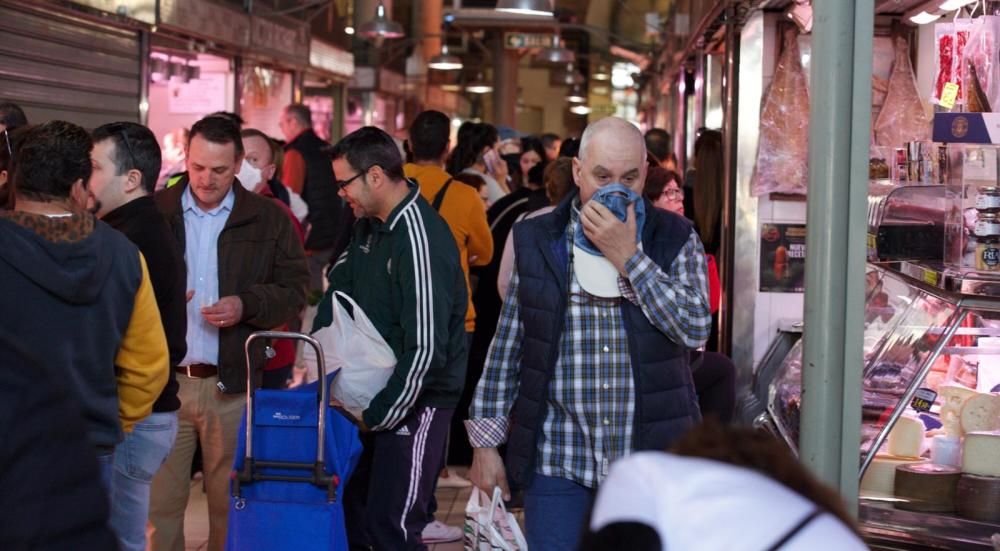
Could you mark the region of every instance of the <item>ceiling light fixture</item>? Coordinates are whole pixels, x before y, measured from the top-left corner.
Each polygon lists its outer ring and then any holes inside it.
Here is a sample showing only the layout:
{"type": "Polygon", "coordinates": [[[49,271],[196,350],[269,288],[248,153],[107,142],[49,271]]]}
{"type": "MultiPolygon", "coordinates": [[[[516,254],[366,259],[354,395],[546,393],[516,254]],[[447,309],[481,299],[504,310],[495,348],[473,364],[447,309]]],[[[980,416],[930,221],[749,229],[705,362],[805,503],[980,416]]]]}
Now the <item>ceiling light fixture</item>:
{"type": "Polygon", "coordinates": [[[954,11],[979,0],[946,0],[940,4],[939,9],[946,11],[954,11]]]}
{"type": "Polygon", "coordinates": [[[569,108],[570,112],[579,115],[589,115],[591,112],[591,108],[585,105],[576,105],[569,108]]]}
{"type": "Polygon", "coordinates": [[[441,50],[439,54],[435,56],[429,61],[428,66],[430,69],[446,71],[459,70],[463,68],[463,61],[458,57],[449,53],[447,45],[448,44],[442,43],[441,50]]]}
{"type": "Polygon", "coordinates": [[[349,35],[353,35],[355,34],[355,30],[353,26],[349,25],[344,29],[345,34],[349,35]]]}
{"type": "Polygon", "coordinates": [[[394,39],[401,38],[405,35],[403,28],[398,22],[393,21],[387,17],[384,4],[381,0],[376,9],[376,14],[374,18],[361,25],[357,32],[364,38],[370,40],[394,39]]]}
{"type": "Polygon", "coordinates": [[[580,85],[575,85],[571,87],[566,99],[569,103],[585,103],[586,99],[580,85]]]}
{"type": "Polygon", "coordinates": [[[611,76],[608,70],[607,65],[602,63],[598,66],[596,71],[593,73],[591,78],[595,80],[602,81],[610,80],[611,76]]]}
{"type": "Polygon", "coordinates": [[[942,15],[921,10],[919,12],[912,15],[908,15],[907,19],[915,24],[922,25],[931,23],[939,19],[942,15]]]}
{"type": "Polygon", "coordinates": [[[503,12],[520,14],[524,15],[545,16],[550,17],[554,15],[552,3],[550,0],[499,0],[496,5],[495,10],[503,12]]]}
{"type": "Polygon", "coordinates": [[[562,41],[558,33],[553,35],[552,46],[542,49],[537,55],[535,59],[541,62],[553,64],[560,64],[569,63],[575,61],[575,53],[562,45],[562,41]]]}
{"type": "Polygon", "coordinates": [[[472,82],[466,85],[465,90],[470,93],[477,94],[482,94],[491,93],[493,90],[493,86],[486,82],[483,76],[483,73],[479,73],[476,79],[472,82]]]}

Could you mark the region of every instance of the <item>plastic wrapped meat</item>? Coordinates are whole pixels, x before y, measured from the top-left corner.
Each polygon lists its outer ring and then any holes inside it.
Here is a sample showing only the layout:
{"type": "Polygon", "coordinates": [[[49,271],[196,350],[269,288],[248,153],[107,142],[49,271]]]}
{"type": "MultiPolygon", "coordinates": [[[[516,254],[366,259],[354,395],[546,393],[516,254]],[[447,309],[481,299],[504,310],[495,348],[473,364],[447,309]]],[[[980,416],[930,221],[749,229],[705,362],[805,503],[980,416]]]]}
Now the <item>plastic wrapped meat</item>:
{"type": "Polygon", "coordinates": [[[1000,101],[1000,87],[997,83],[998,70],[996,60],[997,43],[996,37],[1000,28],[1000,17],[992,16],[985,16],[976,19],[968,33],[968,42],[964,50],[963,90],[965,94],[966,110],[970,112],[990,112],[990,106],[996,106],[1000,101]]]}
{"type": "Polygon", "coordinates": [[[806,76],[802,66],[796,31],[790,28],[784,34],[784,48],[777,65],[772,82],[764,99],[760,120],[760,135],[756,165],[752,181],[752,196],[759,196],[771,193],[805,194],[808,180],[809,94],[806,76]]]}
{"type": "Polygon", "coordinates": [[[935,25],[936,51],[935,65],[936,73],[934,96],[934,100],[937,101],[942,97],[945,85],[954,80],[952,73],[955,53],[955,42],[954,25],[951,23],[940,23],[935,25]]]}
{"type": "Polygon", "coordinates": [[[889,80],[889,89],[885,103],[874,126],[876,144],[884,146],[899,147],[909,141],[925,141],[930,139],[931,124],[919,95],[908,53],[908,44],[903,38],[897,38],[895,46],[895,60],[889,80]]]}

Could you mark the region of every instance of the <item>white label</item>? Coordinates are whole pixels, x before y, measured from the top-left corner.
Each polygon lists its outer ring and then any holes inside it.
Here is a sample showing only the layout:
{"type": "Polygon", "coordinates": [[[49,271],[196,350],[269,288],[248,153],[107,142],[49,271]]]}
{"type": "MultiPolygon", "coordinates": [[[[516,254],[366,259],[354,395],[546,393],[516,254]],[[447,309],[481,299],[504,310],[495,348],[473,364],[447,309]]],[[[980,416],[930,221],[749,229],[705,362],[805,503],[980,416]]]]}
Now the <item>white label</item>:
{"type": "Polygon", "coordinates": [[[979,210],[990,209],[996,209],[1000,208],[1000,196],[996,195],[985,195],[981,194],[976,197],[975,208],[979,210]]]}
{"type": "Polygon", "coordinates": [[[991,236],[1000,235],[1000,222],[992,221],[983,221],[981,220],[976,222],[975,230],[975,234],[980,237],[985,236],[991,236]]]}

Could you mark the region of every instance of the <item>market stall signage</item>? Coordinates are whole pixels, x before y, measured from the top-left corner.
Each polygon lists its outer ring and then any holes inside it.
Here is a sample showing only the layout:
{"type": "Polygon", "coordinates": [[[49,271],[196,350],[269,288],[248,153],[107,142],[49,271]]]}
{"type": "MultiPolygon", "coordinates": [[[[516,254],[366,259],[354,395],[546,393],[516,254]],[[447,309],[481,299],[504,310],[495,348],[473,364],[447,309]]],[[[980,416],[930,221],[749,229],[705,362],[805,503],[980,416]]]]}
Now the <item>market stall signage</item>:
{"type": "Polygon", "coordinates": [[[309,59],[309,39],[308,30],[303,24],[293,27],[284,25],[259,17],[252,17],[252,38],[251,45],[257,50],[298,63],[307,64],[309,59]]]}
{"type": "Polygon", "coordinates": [[[250,35],[250,20],[246,13],[224,6],[201,0],[159,0],[159,20],[161,24],[168,25],[215,42],[241,46],[248,46],[250,35]]]}
{"type": "Polygon", "coordinates": [[[937,392],[928,388],[919,388],[916,392],[911,402],[911,406],[918,412],[929,412],[937,397],[937,392]]]}
{"type": "Polygon", "coordinates": [[[552,34],[530,33],[504,33],[504,44],[506,49],[539,48],[544,48],[552,45],[552,34]]]}
{"type": "Polygon", "coordinates": [[[761,228],[760,257],[760,292],[801,293],[804,289],[806,245],[806,226],[802,224],[763,224],[761,228]]]}
{"type": "Polygon", "coordinates": [[[932,141],[944,143],[999,144],[1000,144],[1000,113],[970,113],[956,112],[934,114],[933,131],[932,141]]]}

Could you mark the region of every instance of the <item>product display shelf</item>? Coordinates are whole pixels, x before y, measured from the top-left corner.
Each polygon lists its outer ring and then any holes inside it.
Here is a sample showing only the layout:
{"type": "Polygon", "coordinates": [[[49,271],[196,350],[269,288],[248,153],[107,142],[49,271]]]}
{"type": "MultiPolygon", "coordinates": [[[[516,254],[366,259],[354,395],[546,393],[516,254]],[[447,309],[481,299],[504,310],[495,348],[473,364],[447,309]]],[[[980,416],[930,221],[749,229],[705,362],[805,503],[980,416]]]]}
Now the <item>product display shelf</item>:
{"type": "MultiPolygon", "coordinates": [[[[890,432],[905,413],[908,419],[920,419],[932,434],[938,429],[943,399],[935,392],[943,385],[961,385],[974,394],[978,382],[993,387],[992,378],[1000,373],[1000,341],[983,345],[982,337],[1000,337],[1000,292],[1000,282],[976,274],[955,275],[940,265],[901,262],[885,264],[869,264],[867,274],[864,342],[862,436],[860,444],[860,476],[874,463],[883,463],[873,470],[872,478],[885,472],[890,432]],[[929,411],[919,413],[911,407],[915,397],[929,397],[929,411]]],[[[880,548],[892,548],[892,541],[908,548],[993,549],[992,536],[1000,533],[1000,523],[973,521],[953,513],[925,513],[906,510],[906,501],[894,497],[889,483],[890,493],[868,491],[862,483],[860,519],[864,536],[880,548]]],[[[790,349],[769,386],[767,413],[756,425],[773,429],[794,450],[798,449],[799,409],[801,394],[802,340],[790,349]]],[[[913,462],[927,461],[929,436],[922,432],[921,451],[925,458],[913,457],[913,462]]]]}

